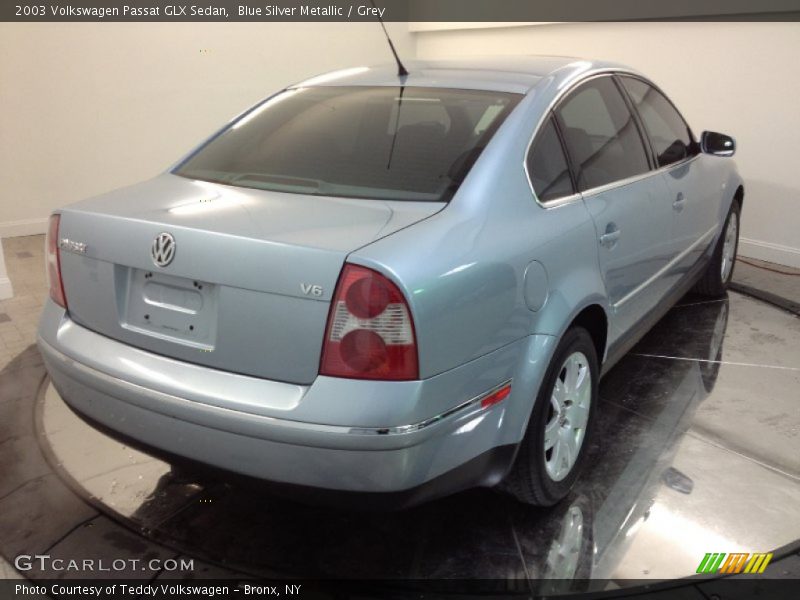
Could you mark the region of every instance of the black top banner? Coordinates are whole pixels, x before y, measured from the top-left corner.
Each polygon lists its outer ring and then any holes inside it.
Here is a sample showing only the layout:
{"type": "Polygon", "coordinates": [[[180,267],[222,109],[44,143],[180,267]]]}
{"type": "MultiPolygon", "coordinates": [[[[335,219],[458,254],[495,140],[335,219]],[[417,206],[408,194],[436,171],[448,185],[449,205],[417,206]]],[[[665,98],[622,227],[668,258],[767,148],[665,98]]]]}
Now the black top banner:
{"type": "Polygon", "coordinates": [[[668,20],[693,21],[800,21],[800,0],[597,0],[376,0],[374,5],[368,0],[322,0],[318,1],[256,0],[198,0],[190,2],[157,0],[3,0],[0,4],[0,21],[51,22],[85,21],[90,22],[118,22],[267,21],[345,22],[372,21],[379,17],[385,21],[404,22],[548,22],[668,20]]]}

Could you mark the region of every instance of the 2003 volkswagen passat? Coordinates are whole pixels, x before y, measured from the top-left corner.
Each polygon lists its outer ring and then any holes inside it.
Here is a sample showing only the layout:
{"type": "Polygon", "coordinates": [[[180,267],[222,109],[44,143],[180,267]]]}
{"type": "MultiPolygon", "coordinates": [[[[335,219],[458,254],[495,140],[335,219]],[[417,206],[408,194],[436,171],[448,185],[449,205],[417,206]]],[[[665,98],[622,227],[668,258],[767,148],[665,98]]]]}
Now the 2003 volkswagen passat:
{"type": "Polygon", "coordinates": [[[548,506],[566,495],[579,473],[596,418],[599,379],[683,293],[693,287],[706,294],[723,294],[731,277],[744,189],[732,160],[733,139],[706,131],[698,140],[666,95],[641,75],[619,65],[555,57],[532,57],[489,62],[413,63],[404,77],[391,68],[351,68],[291,86],[240,115],[169,171],[151,180],[66,207],[52,216],[48,240],[50,295],[42,316],[38,341],[54,385],[69,405],[93,424],[146,448],[280,484],[294,491],[359,492],[408,504],[472,486],[499,486],[525,502],[548,506]]]}

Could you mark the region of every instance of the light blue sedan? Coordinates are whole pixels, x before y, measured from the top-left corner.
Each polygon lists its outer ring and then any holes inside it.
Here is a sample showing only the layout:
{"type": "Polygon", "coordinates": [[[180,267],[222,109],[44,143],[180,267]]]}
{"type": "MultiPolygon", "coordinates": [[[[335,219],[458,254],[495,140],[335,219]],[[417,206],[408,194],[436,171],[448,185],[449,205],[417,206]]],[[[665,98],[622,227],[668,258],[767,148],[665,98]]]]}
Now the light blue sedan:
{"type": "Polygon", "coordinates": [[[551,505],[566,495],[580,473],[597,416],[598,380],[688,290],[723,295],[732,275],[744,189],[732,159],[734,140],[708,131],[698,139],[666,95],[645,77],[622,65],[560,57],[522,57],[513,59],[411,63],[405,76],[392,67],[345,69],[290,86],[237,117],[169,171],[145,182],[65,207],[52,216],[47,244],[51,295],[42,314],[38,342],[53,383],[67,404],[93,424],[148,451],[272,482],[279,491],[306,494],[407,505],[474,486],[497,486],[529,504],[551,505]]]}

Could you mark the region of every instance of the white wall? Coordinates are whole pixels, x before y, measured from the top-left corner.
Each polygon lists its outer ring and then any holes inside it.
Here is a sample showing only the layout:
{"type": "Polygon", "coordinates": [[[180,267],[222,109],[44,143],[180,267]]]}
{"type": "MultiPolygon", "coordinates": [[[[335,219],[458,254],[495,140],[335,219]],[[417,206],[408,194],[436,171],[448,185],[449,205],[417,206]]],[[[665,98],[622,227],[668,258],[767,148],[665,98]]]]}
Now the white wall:
{"type": "MultiPolygon", "coordinates": [[[[1,23],[0,34],[0,237],[44,231],[47,215],[58,206],[152,176],[161,171],[240,110],[286,84],[330,69],[392,60],[381,31],[376,23],[51,23],[1,23]]],[[[462,29],[460,24],[432,24],[452,29],[410,34],[406,23],[388,24],[402,56],[428,58],[477,54],[559,54],[600,57],[627,63],[647,73],[671,95],[696,130],[711,129],[733,134],[740,145],[736,158],[747,185],[741,254],[800,267],[800,180],[795,175],[797,161],[794,143],[800,129],[800,70],[795,63],[800,53],[800,23],[702,23],[568,24],[462,29]]]]}
{"type": "Polygon", "coordinates": [[[485,29],[423,31],[417,34],[417,57],[421,59],[494,54],[553,54],[602,58],[622,62],[642,71],[663,87],[679,107],[697,133],[705,129],[728,133],[736,137],[738,144],[736,159],[745,182],[746,193],[740,254],[800,267],[800,184],[797,142],[800,136],[800,23],[571,23],[485,29]]]}
{"type": "MultiPolygon", "coordinates": [[[[160,172],[243,109],[288,84],[333,69],[393,60],[378,23],[1,23],[0,28],[0,237],[45,232],[46,218],[55,207],[150,177],[160,172]]],[[[411,56],[414,42],[405,24],[387,24],[400,53],[411,56]]]]}

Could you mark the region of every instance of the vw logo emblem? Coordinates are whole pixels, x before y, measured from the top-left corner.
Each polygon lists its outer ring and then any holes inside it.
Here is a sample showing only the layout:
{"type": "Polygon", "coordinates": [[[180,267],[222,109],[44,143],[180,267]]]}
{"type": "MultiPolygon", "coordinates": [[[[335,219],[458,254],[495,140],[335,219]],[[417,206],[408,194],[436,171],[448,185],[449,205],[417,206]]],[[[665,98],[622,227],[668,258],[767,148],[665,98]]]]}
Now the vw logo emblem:
{"type": "Polygon", "coordinates": [[[165,232],[157,235],[152,244],[151,249],[151,253],[154,263],[160,267],[166,267],[171,263],[175,255],[176,246],[174,238],[171,234],[165,232]]]}

